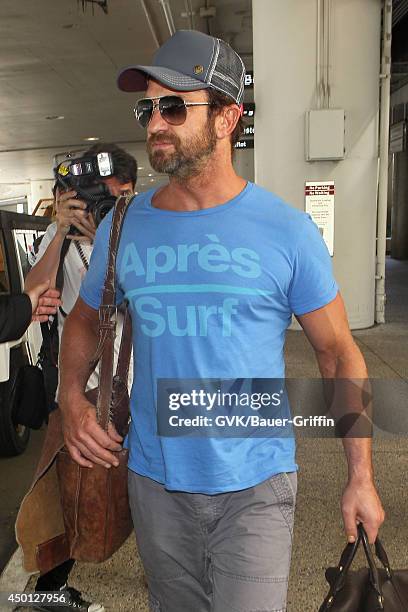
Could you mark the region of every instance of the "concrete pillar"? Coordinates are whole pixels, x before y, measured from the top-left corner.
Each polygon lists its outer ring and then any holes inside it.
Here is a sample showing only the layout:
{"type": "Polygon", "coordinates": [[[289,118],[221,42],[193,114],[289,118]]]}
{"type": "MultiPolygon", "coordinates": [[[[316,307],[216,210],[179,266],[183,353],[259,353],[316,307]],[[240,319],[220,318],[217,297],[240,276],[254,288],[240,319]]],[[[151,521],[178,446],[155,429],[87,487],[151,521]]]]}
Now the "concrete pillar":
{"type": "Polygon", "coordinates": [[[256,112],[255,117],[255,181],[282,197],[289,203],[304,211],[304,181],[334,180],[336,189],[335,206],[334,271],[345,300],[351,327],[356,329],[371,326],[374,322],[375,298],[375,261],[378,142],[381,0],[349,0],[345,2],[331,2],[330,34],[329,41],[330,54],[329,73],[331,88],[330,108],[345,109],[345,159],[340,161],[305,161],[305,112],[317,108],[317,0],[253,0],[254,71],[256,112]]]}
{"type": "Polygon", "coordinates": [[[237,173],[245,179],[252,182],[254,181],[254,149],[248,149],[246,150],[237,150],[235,154],[234,167],[237,173]]]}

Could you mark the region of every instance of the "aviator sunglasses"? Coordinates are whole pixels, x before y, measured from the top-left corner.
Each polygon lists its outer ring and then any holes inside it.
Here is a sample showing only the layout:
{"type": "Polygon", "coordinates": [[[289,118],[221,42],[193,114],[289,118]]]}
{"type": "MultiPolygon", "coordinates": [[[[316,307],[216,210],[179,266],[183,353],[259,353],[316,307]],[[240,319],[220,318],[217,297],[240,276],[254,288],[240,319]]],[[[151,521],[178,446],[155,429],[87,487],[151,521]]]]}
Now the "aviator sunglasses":
{"type": "Polygon", "coordinates": [[[146,98],[138,100],[134,109],[134,113],[137,120],[143,128],[147,127],[152,117],[155,110],[158,109],[162,118],[170,125],[180,126],[184,123],[187,117],[187,107],[198,106],[211,105],[211,102],[187,102],[179,96],[173,95],[154,98],[146,98]]]}

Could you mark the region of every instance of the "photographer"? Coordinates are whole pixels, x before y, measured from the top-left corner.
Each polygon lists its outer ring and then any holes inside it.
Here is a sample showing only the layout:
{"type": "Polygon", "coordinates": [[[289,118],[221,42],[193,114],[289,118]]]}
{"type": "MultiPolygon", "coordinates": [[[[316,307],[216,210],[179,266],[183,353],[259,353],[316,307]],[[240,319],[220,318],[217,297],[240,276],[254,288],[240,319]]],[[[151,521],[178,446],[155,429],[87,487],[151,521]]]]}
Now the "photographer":
{"type": "MultiPolygon", "coordinates": [[[[107,212],[106,206],[113,204],[115,200],[109,204],[109,198],[102,201],[102,206],[89,204],[82,199],[78,199],[76,190],[63,191],[64,181],[58,177],[54,189],[56,209],[56,222],[48,227],[39,248],[35,263],[26,280],[26,291],[50,277],[52,287],[62,284],[62,295],[63,307],[58,310],[58,335],[61,340],[64,321],[78,298],[81,282],[87,270],[93,247],[96,226],[102,214],[107,212]],[[62,269],[62,280],[58,277],[62,269]],[[68,249],[66,239],[70,241],[68,249]]],[[[137,175],[137,165],[135,159],[125,151],[114,144],[104,144],[98,143],[84,153],[81,159],[94,157],[102,153],[110,153],[113,166],[112,174],[107,178],[95,178],[96,185],[90,187],[89,192],[96,191],[101,182],[108,188],[110,195],[116,197],[134,192],[137,175]]],[[[49,591],[64,590],[67,602],[63,608],[50,605],[38,606],[38,610],[51,611],[56,610],[64,612],[75,609],[84,612],[103,612],[104,608],[101,604],[91,603],[83,599],[80,592],[67,585],[68,576],[74,564],[74,560],[68,560],[49,572],[40,576],[36,585],[36,591],[49,591]]],[[[98,369],[97,367],[88,380],[88,389],[98,387],[98,369]]],[[[118,333],[114,353],[118,353],[121,334],[118,333]]],[[[78,187],[78,191],[86,195],[87,188],[78,187]]],[[[21,513],[27,511],[22,505],[21,513]]],[[[132,373],[128,378],[131,382],[132,373]]]]}
{"type": "MultiPolygon", "coordinates": [[[[26,292],[45,279],[51,279],[51,287],[55,287],[61,252],[65,238],[71,239],[71,244],[64,259],[63,295],[64,311],[59,313],[59,334],[61,338],[64,315],[70,312],[78,296],[81,281],[86,271],[83,254],[88,262],[92,251],[92,244],[96,229],[94,217],[86,211],[87,205],[83,200],[77,199],[75,190],[63,192],[57,181],[53,190],[56,208],[56,222],[49,226],[41,242],[34,266],[27,276],[25,286],[26,292]],[[72,226],[76,228],[78,233],[74,235],[69,233],[72,226]]],[[[135,159],[125,151],[114,144],[104,144],[100,143],[92,147],[84,153],[83,157],[94,156],[101,152],[107,152],[111,154],[114,168],[114,175],[99,181],[105,184],[112,196],[117,197],[123,194],[133,193],[135,187],[137,174],[137,165],[135,159]]]]}

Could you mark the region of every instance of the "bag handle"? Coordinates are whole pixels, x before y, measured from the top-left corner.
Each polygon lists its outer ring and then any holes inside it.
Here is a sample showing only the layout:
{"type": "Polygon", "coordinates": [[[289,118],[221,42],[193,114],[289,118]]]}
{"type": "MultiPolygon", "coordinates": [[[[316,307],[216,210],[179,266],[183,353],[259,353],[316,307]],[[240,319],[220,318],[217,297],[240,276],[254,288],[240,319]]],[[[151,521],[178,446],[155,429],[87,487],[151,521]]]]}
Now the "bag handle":
{"type": "MultiPolygon", "coordinates": [[[[117,199],[114,209],[109,241],[108,260],[102,298],[101,304],[99,308],[99,343],[95,357],[101,356],[100,361],[99,384],[96,411],[97,421],[106,432],[112,416],[111,409],[113,374],[114,343],[116,332],[117,310],[115,302],[116,290],[115,281],[116,259],[123,222],[133,195],[128,196],[121,196],[117,199]]],[[[121,342],[121,346],[118,359],[118,367],[117,372],[123,374],[128,371],[131,343],[129,329],[130,317],[127,317],[123,327],[122,338],[125,333],[125,341],[121,342]]]]}
{"type": "Polygon", "coordinates": [[[378,536],[375,542],[375,550],[377,558],[378,558],[384,567],[388,578],[391,579],[392,577],[392,572],[388,558],[388,557],[384,548],[378,536]]]}
{"type": "Polygon", "coordinates": [[[371,583],[377,594],[378,598],[381,608],[383,608],[383,599],[382,592],[380,584],[378,570],[375,561],[373,553],[369,543],[367,535],[362,523],[358,524],[358,529],[361,534],[361,539],[369,566],[370,578],[371,583]]]}
{"type": "Polygon", "coordinates": [[[346,577],[352,563],[359,547],[361,540],[361,535],[358,531],[357,538],[354,543],[348,543],[345,547],[342,553],[338,566],[339,573],[334,583],[331,588],[330,596],[334,596],[337,592],[343,588],[346,577]]]}
{"type": "MultiPolygon", "coordinates": [[[[334,583],[331,588],[326,603],[326,607],[323,609],[329,610],[331,605],[334,601],[335,595],[343,588],[346,578],[348,572],[361,542],[362,542],[369,567],[369,578],[372,586],[376,592],[378,599],[379,609],[384,609],[384,600],[379,580],[378,570],[376,566],[372,551],[368,541],[368,538],[362,523],[357,526],[357,538],[354,543],[347,544],[342,553],[338,566],[339,573],[334,583]]],[[[386,553],[380,542],[381,551],[386,553]]],[[[377,536],[376,545],[376,555],[377,553],[377,543],[379,540],[377,536]]],[[[381,558],[388,560],[386,554],[381,558]]],[[[379,557],[381,561],[383,560],[379,557]]]]}
{"type": "Polygon", "coordinates": [[[358,536],[354,543],[350,543],[346,545],[341,556],[339,563],[339,569],[344,575],[348,572],[351,565],[357,552],[360,543],[361,537],[359,533],[358,536]]]}

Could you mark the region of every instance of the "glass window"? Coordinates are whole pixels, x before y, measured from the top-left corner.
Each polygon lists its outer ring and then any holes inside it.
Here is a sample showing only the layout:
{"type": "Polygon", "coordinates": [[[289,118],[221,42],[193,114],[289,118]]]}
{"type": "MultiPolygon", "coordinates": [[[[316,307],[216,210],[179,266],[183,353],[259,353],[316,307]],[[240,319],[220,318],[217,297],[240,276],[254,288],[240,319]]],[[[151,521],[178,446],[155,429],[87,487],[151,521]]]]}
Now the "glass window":
{"type": "Polygon", "coordinates": [[[16,241],[17,253],[20,263],[23,275],[24,279],[25,278],[30,269],[35,258],[35,255],[38,250],[40,239],[44,233],[44,231],[34,230],[13,230],[15,241],[16,241]]]}

